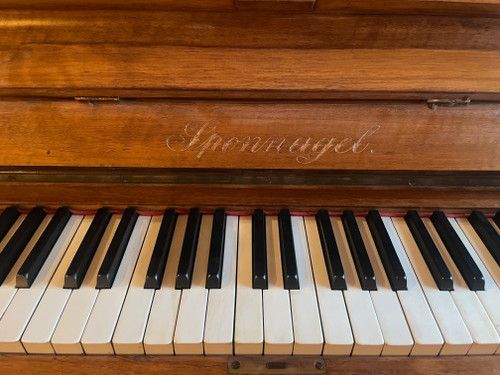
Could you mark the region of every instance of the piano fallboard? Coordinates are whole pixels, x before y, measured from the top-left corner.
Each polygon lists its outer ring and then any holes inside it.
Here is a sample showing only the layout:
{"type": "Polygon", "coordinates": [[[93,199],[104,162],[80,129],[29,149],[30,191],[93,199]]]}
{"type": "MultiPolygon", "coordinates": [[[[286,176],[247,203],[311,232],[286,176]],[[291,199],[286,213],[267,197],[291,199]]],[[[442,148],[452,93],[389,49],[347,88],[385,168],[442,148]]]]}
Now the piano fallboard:
{"type": "Polygon", "coordinates": [[[336,210],[348,207],[389,209],[398,211],[410,208],[438,208],[460,212],[474,208],[489,209],[499,208],[498,159],[499,104],[478,102],[463,106],[429,108],[425,101],[403,102],[274,101],[128,100],[105,102],[89,98],[83,102],[32,99],[27,101],[7,100],[1,101],[0,153],[0,203],[5,204],[57,206],[63,204],[78,208],[133,205],[145,209],[166,207],[187,208],[191,206],[245,208],[260,206],[267,208],[317,209],[326,208],[336,210]]]}

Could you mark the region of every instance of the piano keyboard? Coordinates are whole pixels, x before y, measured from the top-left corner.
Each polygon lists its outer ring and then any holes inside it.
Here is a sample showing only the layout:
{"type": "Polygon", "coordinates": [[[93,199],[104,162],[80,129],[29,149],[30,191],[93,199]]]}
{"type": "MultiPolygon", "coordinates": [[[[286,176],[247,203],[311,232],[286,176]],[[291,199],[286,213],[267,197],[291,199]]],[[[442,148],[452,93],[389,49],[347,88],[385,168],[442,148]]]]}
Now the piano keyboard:
{"type": "Polygon", "coordinates": [[[49,214],[39,207],[23,214],[11,206],[0,214],[0,353],[65,354],[328,355],[361,355],[380,356],[497,354],[500,350],[500,212],[490,219],[478,211],[466,217],[447,217],[440,211],[424,217],[412,210],[403,216],[381,216],[376,210],[360,216],[348,211],[334,216],[323,210],[314,215],[301,216],[284,209],[277,213],[266,213],[259,209],[250,215],[227,214],[222,208],[207,214],[194,207],[187,213],[167,209],[163,215],[138,214],[133,207],[116,214],[104,208],[93,214],[72,214],[66,207],[49,214]]]}

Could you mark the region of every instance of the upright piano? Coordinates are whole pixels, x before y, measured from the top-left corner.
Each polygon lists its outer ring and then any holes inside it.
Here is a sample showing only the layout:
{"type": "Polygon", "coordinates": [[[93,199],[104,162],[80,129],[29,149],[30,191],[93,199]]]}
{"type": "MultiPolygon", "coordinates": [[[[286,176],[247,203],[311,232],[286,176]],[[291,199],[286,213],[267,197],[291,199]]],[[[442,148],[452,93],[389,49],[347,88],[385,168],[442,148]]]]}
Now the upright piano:
{"type": "Polygon", "coordinates": [[[500,187],[500,0],[182,0],[0,1],[0,365],[2,374],[24,373],[339,374],[403,373],[428,374],[492,374],[500,368],[500,187]]]}

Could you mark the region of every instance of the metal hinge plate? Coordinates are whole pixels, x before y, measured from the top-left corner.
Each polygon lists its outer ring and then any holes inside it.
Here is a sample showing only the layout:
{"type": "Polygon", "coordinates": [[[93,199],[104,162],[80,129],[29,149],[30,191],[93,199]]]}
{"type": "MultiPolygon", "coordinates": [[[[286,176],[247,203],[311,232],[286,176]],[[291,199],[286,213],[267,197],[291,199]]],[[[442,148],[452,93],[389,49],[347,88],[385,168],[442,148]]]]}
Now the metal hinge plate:
{"type": "Polygon", "coordinates": [[[121,99],[117,96],[77,96],[73,98],[77,101],[89,103],[87,104],[91,105],[95,105],[97,103],[119,103],[121,99]]]}
{"type": "Polygon", "coordinates": [[[228,359],[228,374],[323,374],[327,371],[324,359],[319,358],[281,357],[234,357],[228,359]]]}
{"type": "Polygon", "coordinates": [[[427,104],[429,108],[434,110],[438,108],[439,107],[448,107],[461,106],[465,106],[471,103],[471,101],[470,97],[465,97],[461,99],[429,99],[427,100],[427,104]]]}

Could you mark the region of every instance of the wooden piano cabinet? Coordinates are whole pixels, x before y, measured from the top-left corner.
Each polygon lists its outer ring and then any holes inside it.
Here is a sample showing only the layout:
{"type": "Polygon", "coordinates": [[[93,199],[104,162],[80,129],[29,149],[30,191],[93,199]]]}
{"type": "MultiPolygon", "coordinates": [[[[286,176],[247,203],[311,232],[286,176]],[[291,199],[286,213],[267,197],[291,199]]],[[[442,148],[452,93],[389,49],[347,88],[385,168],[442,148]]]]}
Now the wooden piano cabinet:
{"type": "MultiPolygon", "coordinates": [[[[387,212],[403,212],[412,208],[424,213],[437,209],[463,214],[479,208],[490,214],[500,209],[500,0],[127,0],[0,0],[0,209],[13,204],[23,209],[37,205],[50,208],[66,205],[76,209],[137,207],[142,210],[198,207],[210,210],[221,206],[234,211],[289,208],[297,211],[378,209],[387,212]]],[[[237,374],[231,363],[239,358],[200,356],[110,356],[6,355],[0,355],[0,374],[213,374],[237,374]]],[[[492,374],[500,372],[500,356],[435,357],[326,357],[308,358],[324,364],[309,373],[342,375],[363,374],[492,374]]],[[[250,361],[266,367],[267,357],[254,357],[250,361]]],[[[273,359],[286,363],[290,357],[273,359]]]]}
{"type": "MultiPolygon", "coordinates": [[[[222,375],[230,373],[228,368],[237,357],[223,357],[177,356],[173,357],[163,356],[80,356],[0,355],[0,366],[4,375],[33,374],[117,374],[143,374],[222,375]]],[[[452,374],[469,375],[485,375],[496,374],[500,367],[500,358],[496,356],[482,356],[478,357],[325,357],[305,357],[310,361],[324,360],[325,368],[320,371],[311,371],[310,374],[347,375],[410,374],[415,375],[448,375],[452,374]]],[[[287,361],[288,357],[252,357],[251,361],[260,364],[271,361],[287,361]]],[[[266,374],[287,374],[287,370],[269,370],[266,374]]]]}

